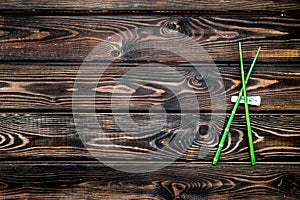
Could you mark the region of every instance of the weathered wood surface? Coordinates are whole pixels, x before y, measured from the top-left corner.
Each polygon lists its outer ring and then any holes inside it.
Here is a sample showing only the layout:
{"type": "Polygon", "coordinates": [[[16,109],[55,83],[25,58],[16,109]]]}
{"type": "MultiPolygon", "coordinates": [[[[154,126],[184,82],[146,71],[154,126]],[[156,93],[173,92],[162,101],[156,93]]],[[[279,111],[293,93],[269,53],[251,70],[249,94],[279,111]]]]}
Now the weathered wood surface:
{"type": "Polygon", "coordinates": [[[229,0],[225,1],[219,0],[204,0],[198,1],[190,0],[186,1],[174,0],[148,1],[143,0],[129,1],[105,0],[86,0],[88,1],[81,0],[77,1],[65,0],[17,0],[2,0],[0,4],[0,9],[8,10],[17,9],[21,9],[36,10],[40,9],[53,10],[90,10],[88,11],[97,10],[105,10],[106,12],[109,10],[124,10],[128,11],[133,10],[157,10],[161,11],[176,10],[182,10],[219,11],[230,11],[235,10],[239,11],[244,10],[251,11],[255,10],[262,11],[290,11],[299,10],[300,6],[298,0],[279,0],[275,1],[267,0],[258,0],[248,1],[244,0],[240,1],[229,0]]]}
{"type": "Polygon", "coordinates": [[[188,200],[205,199],[300,199],[300,191],[299,187],[300,183],[299,165],[259,165],[255,167],[247,165],[239,165],[221,164],[214,167],[209,164],[193,164],[173,165],[163,169],[154,172],[141,174],[127,174],[104,166],[100,164],[95,163],[93,164],[26,164],[0,165],[0,198],[7,199],[105,199],[123,199],[129,200],[150,199],[161,200],[184,199],[188,200]]]}
{"type": "MultiPolygon", "coordinates": [[[[171,140],[175,137],[187,138],[187,134],[192,135],[188,130],[194,128],[196,132],[193,142],[185,153],[178,155],[174,152],[169,155],[163,155],[170,159],[176,156],[185,161],[210,161],[216,149],[222,127],[221,122],[222,116],[216,117],[212,123],[211,119],[211,115],[200,113],[200,118],[196,125],[187,127],[179,124],[183,114],[169,114],[151,121],[147,114],[131,114],[131,116],[124,114],[107,114],[103,113],[97,115],[99,123],[103,131],[111,140],[104,143],[100,146],[88,149],[93,153],[100,153],[115,162],[130,162],[133,156],[161,149],[171,142],[178,146],[180,144],[171,140]],[[131,121],[131,117],[135,124],[143,127],[143,131],[135,129],[131,121]],[[207,152],[209,154],[203,158],[198,158],[207,152]],[[118,119],[118,124],[114,121],[118,119]]],[[[95,160],[84,146],[80,138],[76,129],[72,114],[43,114],[39,113],[19,114],[8,113],[0,115],[1,122],[0,129],[0,160],[4,161],[31,160],[70,160],[95,160]]],[[[300,158],[300,146],[299,142],[300,132],[300,119],[298,114],[253,114],[251,117],[255,150],[258,162],[298,162],[300,158]]],[[[221,155],[221,162],[249,162],[248,139],[247,141],[245,118],[243,114],[238,114],[233,123],[228,137],[228,141],[225,145],[221,155]]],[[[95,126],[86,128],[84,134],[91,134],[100,128],[95,126]]],[[[89,123],[92,121],[91,114],[84,114],[83,120],[89,123]]],[[[152,118],[158,114],[150,114],[150,118],[152,118]]]]}
{"type": "MultiPolygon", "coordinates": [[[[88,90],[95,91],[96,109],[110,110],[112,106],[116,109],[124,110],[126,107],[126,100],[130,99],[130,110],[142,110],[146,111],[155,105],[163,108],[167,110],[179,110],[183,108],[194,110],[191,100],[194,94],[197,96],[200,110],[223,109],[222,105],[220,96],[226,94],[220,92],[221,78],[218,83],[217,74],[209,74],[204,77],[192,66],[183,64],[158,66],[153,65],[149,66],[145,66],[137,64],[126,65],[120,64],[107,65],[103,64],[92,64],[84,68],[89,70],[88,79],[79,77],[76,79],[79,69],[84,69],[78,64],[61,64],[57,63],[49,64],[39,63],[41,64],[0,64],[0,109],[7,109],[61,110],[72,110],[72,95],[74,91],[88,90]],[[212,107],[211,102],[212,98],[220,100],[217,106],[212,107]],[[142,66],[143,72],[138,72],[131,71],[142,66]],[[130,83],[118,83],[123,79],[128,79],[130,83]],[[75,81],[79,83],[81,88],[74,88],[75,81]],[[206,84],[208,80],[214,80],[210,87],[206,84]],[[182,91],[176,92],[173,88],[183,88],[182,91]],[[180,99],[182,103],[180,108],[179,101],[180,99]],[[122,93],[122,95],[116,95],[116,93],[122,93]],[[106,68],[103,74],[100,73],[106,68]],[[113,92],[116,96],[112,97],[113,92]],[[114,99],[115,103],[110,102],[114,99]]],[[[259,95],[262,99],[262,103],[260,107],[251,106],[251,111],[278,111],[283,110],[298,111],[300,106],[300,86],[299,82],[300,74],[299,66],[286,64],[273,64],[267,65],[257,64],[250,79],[248,90],[248,95],[259,95]]],[[[222,77],[227,98],[227,110],[231,110],[232,106],[230,102],[230,97],[237,94],[241,87],[239,66],[235,64],[228,65],[224,64],[219,64],[217,69],[220,73],[222,77]]],[[[73,99],[76,104],[81,105],[83,109],[91,106],[94,98],[91,96],[79,96],[74,94],[73,99]]],[[[208,71],[215,65],[198,65],[203,72],[208,71]]],[[[242,105],[240,110],[244,110],[242,105]]]]}
{"type": "MultiPolygon", "coordinates": [[[[119,60],[124,61],[142,61],[181,62],[185,61],[181,56],[188,56],[196,60],[204,59],[198,54],[192,52],[187,48],[179,49],[181,53],[180,57],[161,50],[160,44],[150,50],[130,51],[133,47],[147,45],[149,41],[157,40],[164,41],[168,40],[171,45],[180,47],[188,38],[192,39],[204,48],[214,61],[221,61],[238,62],[238,51],[237,42],[242,40],[244,47],[244,56],[246,61],[251,61],[258,47],[262,47],[259,62],[278,62],[287,61],[292,62],[299,61],[300,54],[299,41],[299,19],[279,16],[225,15],[216,16],[182,17],[136,16],[103,16],[99,17],[93,16],[4,16],[0,17],[0,60],[5,61],[83,61],[91,51],[101,42],[102,47],[99,53],[102,58],[96,57],[101,61],[119,60]]],[[[95,57],[86,59],[95,60],[95,57]]]]}
{"type": "MultiPolygon", "coordinates": [[[[294,0],[264,1],[225,1],[219,0],[207,1],[144,1],[140,0],[123,2],[113,0],[103,1],[90,0],[86,1],[4,0],[0,2],[0,116],[0,199],[178,199],[300,199],[300,150],[299,85],[300,42],[299,37],[299,2],[294,0]],[[185,55],[199,63],[205,58],[182,45],[188,37],[205,49],[218,66],[224,81],[227,98],[227,111],[232,108],[229,97],[238,93],[240,86],[240,77],[237,41],[243,41],[244,58],[248,67],[259,45],[262,50],[248,88],[248,95],[259,95],[263,98],[261,107],[251,107],[251,117],[257,166],[250,166],[245,119],[242,106],[234,121],[217,166],[210,164],[217,146],[220,132],[224,128],[221,122],[225,115],[218,113],[215,123],[209,123],[212,116],[208,91],[204,78],[186,64],[185,55]],[[89,87],[99,78],[97,69],[85,80],[81,80],[86,89],[96,89],[96,99],[97,117],[105,135],[109,140],[90,142],[89,151],[82,142],[82,134],[76,129],[72,112],[72,93],[78,89],[73,86],[81,61],[98,62],[99,71],[112,61],[117,62],[106,69],[96,88],[89,87]],[[96,160],[91,154],[100,153],[108,158],[110,164],[137,167],[135,157],[170,146],[177,135],[184,139],[189,132],[196,132],[192,145],[171,166],[153,172],[138,174],[130,174],[107,167],[96,160]],[[133,79],[142,78],[144,84],[138,89],[116,87],[120,94],[113,108],[123,110],[117,114],[108,113],[111,108],[111,92],[124,73],[142,64],[154,62],[166,66],[144,67],[143,77],[139,74],[131,75],[133,79]],[[180,120],[186,115],[197,115],[189,110],[190,114],[176,113],[180,111],[175,96],[190,103],[189,91],[195,91],[202,112],[195,126],[185,125],[180,127],[180,120]],[[151,49],[131,51],[137,47],[144,46],[153,40],[166,41],[180,50],[179,56],[163,50],[161,45],[151,49]],[[171,110],[165,123],[158,113],[147,114],[148,110],[155,111],[154,105],[171,110]],[[181,87],[180,83],[189,87],[177,96],[166,87],[170,85],[181,87]],[[129,116],[124,113],[123,100],[130,98],[130,108],[136,112],[129,116]],[[86,57],[101,42],[100,57],[86,57]],[[177,70],[185,79],[167,71],[167,65],[177,70]],[[140,125],[143,134],[136,134],[133,123],[140,125]],[[135,92],[133,96],[129,97],[128,91],[135,92]]],[[[81,113],[84,117],[82,130],[90,135],[99,128],[91,123],[91,114],[81,113]]],[[[178,158],[176,150],[187,140],[180,140],[171,153],[158,156],[169,159],[178,158]]],[[[87,97],[74,97],[85,109],[91,100],[87,97]]],[[[216,87],[211,88],[211,93],[219,95],[217,87],[221,83],[215,82],[216,87]]],[[[154,164],[158,160],[149,160],[149,164],[154,164]]]]}

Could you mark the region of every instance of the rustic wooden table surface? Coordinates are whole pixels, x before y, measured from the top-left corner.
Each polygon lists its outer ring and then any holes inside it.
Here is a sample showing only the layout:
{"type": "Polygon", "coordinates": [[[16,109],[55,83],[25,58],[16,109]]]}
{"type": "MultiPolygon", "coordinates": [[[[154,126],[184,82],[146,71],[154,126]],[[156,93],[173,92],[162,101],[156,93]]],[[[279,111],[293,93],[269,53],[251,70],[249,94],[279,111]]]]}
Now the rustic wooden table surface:
{"type": "MultiPolygon", "coordinates": [[[[0,190],[0,199],[178,199],[300,199],[300,119],[299,115],[300,101],[300,59],[299,19],[300,3],[296,0],[281,0],[275,1],[263,0],[245,1],[221,0],[183,1],[173,0],[149,1],[139,0],[135,1],[97,0],[78,1],[62,0],[1,0],[0,5],[0,190]],[[193,144],[172,164],[156,171],[132,174],[120,171],[102,164],[86,149],[76,130],[72,112],[72,94],[77,73],[83,61],[94,63],[86,57],[98,43],[102,42],[102,59],[96,66],[104,70],[112,56],[115,62],[107,68],[99,80],[95,98],[98,120],[105,124],[103,131],[115,140],[114,144],[120,148],[102,148],[102,154],[116,158],[115,165],[136,165],[129,159],[130,155],[140,154],[167,144],[163,137],[175,133],[182,114],[178,108],[176,99],[185,99],[188,105],[189,91],[181,91],[180,96],[166,89],[168,85],[180,85],[183,81],[175,74],[163,70],[164,66],[184,72],[189,83],[187,87],[195,91],[203,119],[196,128],[197,136],[193,144]],[[226,94],[226,118],[232,107],[230,96],[238,94],[241,84],[237,41],[243,42],[244,59],[247,70],[259,45],[262,50],[248,85],[248,95],[260,95],[263,103],[258,107],[250,107],[251,119],[257,166],[250,165],[245,118],[242,104],[232,126],[217,166],[210,165],[224,124],[205,124],[211,117],[209,94],[203,80],[193,73],[193,67],[181,57],[166,55],[158,50],[143,52],[124,53],[129,48],[144,40],[152,39],[181,41],[175,33],[181,33],[199,43],[213,59],[222,76],[226,94]],[[133,122],[121,111],[127,108],[121,101],[130,98],[131,116],[136,123],[147,123],[149,108],[154,105],[166,108],[170,118],[163,131],[150,138],[144,136],[124,137],[127,133],[119,129],[118,124],[128,125],[133,122]],[[119,121],[117,125],[111,110],[111,98],[114,87],[126,72],[144,63],[160,63],[156,69],[145,67],[144,84],[130,97],[123,91],[114,107],[119,110],[119,121]],[[211,150],[204,158],[199,158],[199,149],[205,147],[211,150]],[[136,33],[149,27],[159,31],[136,33]],[[163,73],[157,77],[156,71],[163,73]],[[118,35],[111,40],[112,35],[118,35]],[[118,156],[123,160],[118,162],[118,156]]],[[[89,107],[90,97],[74,95],[73,100],[82,102],[82,108],[89,107]]],[[[98,80],[96,76],[86,82],[86,87],[98,80]]],[[[158,119],[153,123],[159,127],[164,123],[158,119]]],[[[189,53],[189,57],[197,60],[197,54],[189,53]]],[[[211,93],[217,93],[219,88],[211,88],[211,93]]]]}

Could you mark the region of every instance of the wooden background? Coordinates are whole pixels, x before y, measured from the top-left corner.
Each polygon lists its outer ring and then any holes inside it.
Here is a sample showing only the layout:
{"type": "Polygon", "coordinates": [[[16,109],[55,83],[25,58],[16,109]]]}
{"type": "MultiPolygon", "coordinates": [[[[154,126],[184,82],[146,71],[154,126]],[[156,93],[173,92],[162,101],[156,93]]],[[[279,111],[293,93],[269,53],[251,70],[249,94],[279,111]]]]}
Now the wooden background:
{"type": "MultiPolygon", "coordinates": [[[[182,1],[173,0],[149,1],[140,0],[127,2],[90,0],[85,1],[53,0],[1,0],[0,6],[0,199],[167,199],[300,199],[300,119],[298,114],[300,106],[300,76],[299,19],[300,3],[296,0],[283,0],[273,1],[265,0],[243,1],[222,0],[182,1]],[[157,62],[186,73],[192,87],[196,92],[203,120],[197,127],[197,141],[172,165],[154,172],[139,174],[131,174],[115,170],[100,163],[86,150],[76,131],[72,114],[72,91],[78,69],[89,52],[101,41],[106,41],[101,61],[96,64],[101,68],[114,56],[115,62],[105,72],[98,82],[107,90],[96,95],[97,118],[106,125],[104,129],[129,154],[135,154],[147,151],[149,146],[147,138],[121,139],[122,132],[117,125],[111,112],[111,90],[127,71],[141,64],[157,62]],[[205,122],[211,118],[210,100],[203,80],[192,73],[192,67],[177,56],[168,56],[160,52],[136,52],[129,55],[123,52],[141,40],[140,36],[118,34],[123,31],[132,30],[138,31],[146,27],[154,27],[162,31],[155,33],[144,33],[145,38],[171,39],[181,41],[176,37],[176,33],[182,33],[200,43],[214,60],[223,77],[227,98],[227,113],[231,110],[230,96],[236,95],[241,87],[237,43],[243,41],[246,67],[250,64],[257,49],[261,45],[262,50],[248,87],[248,95],[260,95],[262,99],[262,106],[250,108],[257,162],[257,166],[251,166],[248,151],[245,120],[241,106],[233,124],[218,165],[212,167],[211,162],[218,143],[218,133],[223,127],[218,124],[210,128],[205,122]],[[204,158],[199,160],[198,155],[201,146],[214,149],[204,158]],[[110,35],[118,35],[118,41],[109,41],[110,35]],[[203,137],[210,142],[201,143],[203,137]]],[[[155,70],[145,68],[150,85],[154,81],[161,83],[143,90],[137,90],[131,100],[131,117],[138,123],[147,123],[149,107],[153,105],[164,106],[172,118],[166,125],[167,130],[156,138],[151,138],[157,146],[164,145],[161,135],[176,132],[178,121],[182,114],[177,110],[175,98],[188,98],[188,93],[183,92],[179,97],[165,90],[164,85],[172,84],[179,85],[181,80],[166,71],[164,79],[155,79],[155,70]],[[163,91],[166,95],[152,95],[155,88],[163,91]]],[[[128,117],[121,112],[126,108],[120,103],[115,106],[119,110],[120,124],[129,124],[128,117]]],[[[75,97],[75,100],[90,101],[88,97],[75,97]]],[[[116,151],[113,156],[125,159],[116,151]]],[[[124,164],[124,160],[120,162],[114,162],[116,166],[124,164]]],[[[158,120],[154,122],[159,126],[164,122],[158,120]]],[[[110,150],[102,152],[110,156],[110,150]]],[[[96,77],[91,77],[91,81],[97,81],[96,77]]],[[[156,71],[161,71],[163,67],[159,66],[156,71]]],[[[119,100],[129,98],[123,95],[119,100]]],[[[135,165],[128,160],[126,164],[135,165]]],[[[191,54],[194,59],[199,56],[191,54]]]]}

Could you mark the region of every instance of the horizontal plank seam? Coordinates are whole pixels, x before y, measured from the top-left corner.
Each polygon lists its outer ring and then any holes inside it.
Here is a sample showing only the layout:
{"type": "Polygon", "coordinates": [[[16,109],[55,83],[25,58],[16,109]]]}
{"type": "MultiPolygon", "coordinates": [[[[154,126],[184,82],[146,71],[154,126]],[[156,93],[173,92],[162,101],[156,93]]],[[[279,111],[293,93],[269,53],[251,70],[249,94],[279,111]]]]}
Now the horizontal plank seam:
{"type": "Polygon", "coordinates": [[[56,9],[0,9],[1,15],[41,15],[39,16],[52,15],[62,16],[71,15],[75,16],[82,15],[136,15],[134,16],[141,15],[151,15],[162,16],[169,15],[167,16],[174,15],[179,15],[183,16],[190,15],[248,15],[271,16],[276,16],[284,14],[284,15],[289,17],[296,16],[297,18],[300,9],[292,10],[269,11],[267,10],[225,10],[223,11],[207,10],[159,10],[155,9],[133,10],[104,9],[100,10],[93,9],[79,10],[72,9],[66,10],[68,9],[60,9],[62,10],[56,9]]]}
{"type": "MultiPolygon", "coordinates": [[[[82,63],[83,62],[75,61],[41,61],[43,60],[37,61],[33,60],[33,61],[26,60],[12,61],[5,61],[0,59],[0,65],[53,65],[68,66],[81,65],[82,63]]],[[[141,64],[147,64],[150,62],[136,61],[114,62],[113,63],[109,62],[96,62],[88,61],[83,64],[88,65],[105,65],[109,64],[113,66],[114,65],[119,66],[117,65],[130,66],[141,65],[142,68],[144,66],[141,64]]],[[[282,61],[273,63],[271,62],[267,62],[257,61],[255,65],[256,65],[256,67],[260,66],[262,67],[270,65],[276,65],[276,67],[299,67],[300,63],[300,60],[299,62],[295,61],[282,61]]],[[[205,63],[201,62],[193,61],[193,64],[197,64],[207,66],[212,65],[216,65],[222,67],[231,67],[239,65],[239,61],[233,62],[223,61],[217,61],[213,63],[205,63]]],[[[191,65],[190,63],[178,62],[170,62],[152,61],[149,63],[166,63],[170,65],[175,65],[181,67],[190,67],[191,65]]],[[[244,65],[249,65],[253,62],[251,61],[246,61],[248,60],[244,61],[244,65]]]]}
{"type": "MultiPolygon", "coordinates": [[[[75,65],[82,65],[83,61],[69,61],[59,60],[55,61],[43,60],[15,60],[11,61],[1,60],[0,58],[0,65],[3,64],[9,65],[13,64],[18,65],[70,65],[68,66],[75,65]]],[[[108,62],[106,61],[100,62],[84,61],[84,65],[105,65],[109,64],[114,65],[125,65],[123,66],[139,65],[153,63],[160,63],[172,65],[183,66],[181,67],[187,66],[191,66],[191,64],[187,62],[183,62],[179,61],[177,62],[171,61],[173,62],[165,61],[156,61],[152,60],[148,62],[144,61],[133,61],[127,60],[123,62],[118,61],[116,62],[108,62]]],[[[281,61],[258,61],[256,62],[256,66],[263,65],[261,66],[270,65],[277,65],[278,67],[282,66],[287,67],[296,67],[300,65],[300,61],[294,60],[290,61],[285,60],[281,61]]],[[[193,61],[193,64],[205,65],[205,66],[214,64],[218,66],[219,65],[223,67],[231,67],[236,65],[240,65],[238,61],[231,61],[233,62],[225,61],[214,61],[214,63],[208,63],[193,61]]],[[[244,61],[245,66],[249,65],[253,62],[249,59],[244,61]]]]}
{"type": "MultiPolygon", "coordinates": [[[[14,114],[12,113],[21,114],[23,113],[26,114],[32,113],[31,114],[37,113],[36,114],[42,113],[45,114],[68,114],[72,115],[73,111],[68,109],[64,110],[58,109],[0,109],[0,114],[14,114]]],[[[294,110],[252,110],[252,112],[250,107],[251,114],[250,112],[250,115],[264,115],[268,114],[277,115],[298,115],[298,112],[294,110]]],[[[176,114],[197,114],[198,112],[191,110],[166,110],[165,112],[152,110],[151,109],[151,113],[155,113],[159,114],[161,113],[176,114]]],[[[213,110],[213,114],[223,115],[227,115],[231,114],[228,112],[232,109],[228,107],[228,110],[213,110]]],[[[149,114],[148,110],[129,110],[129,112],[129,113],[134,114],[149,114]]],[[[104,109],[95,110],[97,114],[111,114],[112,110],[104,109]]],[[[116,114],[127,114],[128,110],[123,110],[119,109],[121,110],[115,111],[112,113],[116,114]]],[[[200,110],[200,114],[200,115],[205,114],[211,114],[212,110],[200,110]]],[[[76,111],[76,113],[94,113],[93,110],[83,110],[81,111],[76,111]]],[[[241,107],[236,113],[237,114],[244,115],[244,111],[241,107]]]]}
{"type": "MultiPolygon", "coordinates": [[[[79,165],[77,164],[84,165],[100,165],[107,166],[105,165],[99,161],[87,161],[81,160],[83,161],[0,161],[0,166],[5,165],[17,164],[20,165],[56,165],[60,164],[67,165],[79,165]]],[[[191,166],[204,165],[211,165],[211,162],[175,162],[169,165],[170,166],[174,166],[187,165],[191,166]]],[[[300,162],[257,162],[257,165],[300,165],[300,162]]],[[[223,161],[217,164],[220,165],[249,165],[249,162],[245,161],[246,162],[241,162],[237,161],[237,162],[232,161],[226,162],[228,161],[223,161]]],[[[128,162],[110,162],[110,164],[116,164],[116,165],[120,164],[120,165],[124,164],[128,164],[133,165],[138,164],[140,163],[128,162]]],[[[161,163],[162,162],[158,163],[161,164],[161,163]]]]}

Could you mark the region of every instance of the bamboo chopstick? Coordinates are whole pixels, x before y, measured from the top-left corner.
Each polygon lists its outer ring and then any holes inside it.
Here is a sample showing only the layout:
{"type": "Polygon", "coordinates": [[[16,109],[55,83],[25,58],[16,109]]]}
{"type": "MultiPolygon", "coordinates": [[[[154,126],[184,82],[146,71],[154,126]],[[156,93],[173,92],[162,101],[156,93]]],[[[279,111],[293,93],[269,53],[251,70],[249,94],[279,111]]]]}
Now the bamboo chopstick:
{"type": "MultiPolygon", "coordinates": [[[[234,118],[236,110],[237,110],[239,103],[242,97],[243,91],[243,89],[241,89],[238,96],[237,100],[233,108],[226,126],[221,139],[214,157],[213,160],[212,164],[215,165],[217,164],[219,158],[226,139],[232,122],[234,118]]],[[[260,52],[261,47],[259,47],[257,51],[253,61],[251,65],[245,80],[245,85],[247,84],[249,79],[252,72],[257,59],[260,52]]]]}
{"type": "Polygon", "coordinates": [[[254,150],[251,127],[249,111],[248,105],[248,101],[247,96],[246,87],[244,73],[243,59],[242,54],[242,47],[241,42],[239,42],[239,46],[240,64],[241,72],[242,82],[242,86],[244,98],[244,104],[246,119],[247,129],[249,145],[250,154],[251,160],[251,164],[254,165],[256,164],[254,150]]]}

